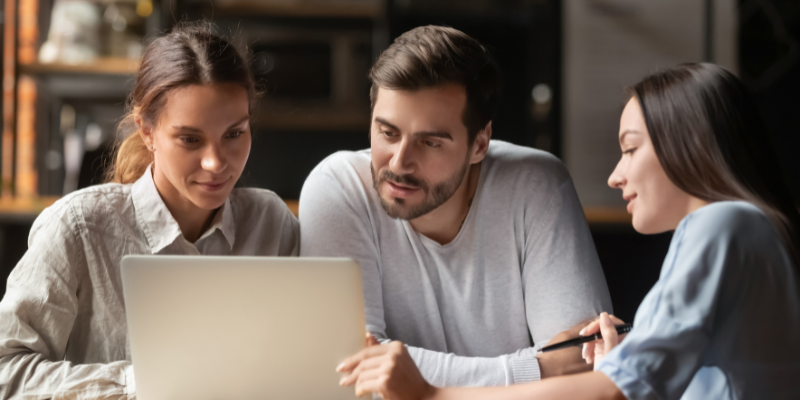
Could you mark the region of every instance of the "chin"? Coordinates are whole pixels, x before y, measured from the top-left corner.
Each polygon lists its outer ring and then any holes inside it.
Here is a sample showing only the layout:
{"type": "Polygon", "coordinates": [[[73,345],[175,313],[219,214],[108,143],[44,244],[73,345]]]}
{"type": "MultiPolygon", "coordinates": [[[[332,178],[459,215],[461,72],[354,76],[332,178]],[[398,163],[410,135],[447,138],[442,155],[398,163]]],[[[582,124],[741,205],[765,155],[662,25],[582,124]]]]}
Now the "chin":
{"type": "Polygon", "coordinates": [[[204,194],[200,195],[196,195],[191,199],[193,204],[202,209],[211,211],[216,209],[220,207],[224,204],[228,197],[229,193],[224,193],[226,194],[212,195],[204,194]]]}
{"type": "Polygon", "coordinates": [[[659,222],[654,218],[649,218],[640,214],[633,213],[632,223],[633,227],[638,233],[647,235],[654,234],[659,234],[670,230],[670,228],[662,226],[665,224],[659,222]]]}

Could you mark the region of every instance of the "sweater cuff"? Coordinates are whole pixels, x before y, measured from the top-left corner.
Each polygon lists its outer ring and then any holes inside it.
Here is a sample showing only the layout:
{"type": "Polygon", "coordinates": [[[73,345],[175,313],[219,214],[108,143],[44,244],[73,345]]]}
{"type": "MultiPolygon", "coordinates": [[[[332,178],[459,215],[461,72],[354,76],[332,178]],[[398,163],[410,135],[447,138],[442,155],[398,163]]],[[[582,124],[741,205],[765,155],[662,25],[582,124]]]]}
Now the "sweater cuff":
{"type": "Polygon", "coordinates": [[[130,363],[124,368],[125,374],[125,380],[124,393],[131,399],[135,398],[136,390],[134,371],[132,363],[130,363]]]}
{"type": "Polygon", "coordinates": [[[518,384],[541,380],[540,367],[536,356],[522,356],[520,357],[515,357],[510,360],[513,382],[510,384],[518,384]]]}

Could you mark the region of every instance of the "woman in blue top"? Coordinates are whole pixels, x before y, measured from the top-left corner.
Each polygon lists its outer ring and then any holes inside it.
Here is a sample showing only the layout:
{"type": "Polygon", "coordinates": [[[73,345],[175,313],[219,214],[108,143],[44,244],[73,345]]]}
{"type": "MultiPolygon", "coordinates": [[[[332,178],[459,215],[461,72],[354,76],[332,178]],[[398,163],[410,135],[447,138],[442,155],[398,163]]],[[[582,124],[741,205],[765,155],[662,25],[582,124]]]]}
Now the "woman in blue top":
{"type": "Polygon", "coordinates": [[[619,140],[623,156],[609,179],[609,186],[621,189],[636,230],[647,234],[676,230],[659,279],[637,310],[632,331],[622,340],[613,328],[614,321],[606,313],[580,332],[585,335],[601,331],[605,339],[584,347],[584,356],[596,371],[505,388],[434,388],[423,380],[401,343],[369,347],[340,365],[343,385],[355,384],[357,393],[375,392],[387,400],[400,399],[673,399],[800,399],[800,347],[796,341],[800,334],[800,278],[798,256],[800,218],[781,177],[780,170],[754,105],[740,81],[726,70],[712,64],[686,64],[648,77],[633,87],[621,118],[619,140]]]}

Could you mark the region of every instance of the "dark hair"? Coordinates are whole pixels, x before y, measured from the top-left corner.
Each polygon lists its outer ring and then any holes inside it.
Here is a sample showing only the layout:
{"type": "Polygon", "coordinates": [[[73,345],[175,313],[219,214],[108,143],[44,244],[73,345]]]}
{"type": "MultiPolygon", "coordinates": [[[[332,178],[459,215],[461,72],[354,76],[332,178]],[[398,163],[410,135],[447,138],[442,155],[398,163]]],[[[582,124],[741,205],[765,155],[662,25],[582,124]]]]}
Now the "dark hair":
{"type": "Polygon", "coordinates": [[[370,96],[371,106],[374,110],[379,88],[394,90],[417,90],[436,86],[447,83],[454,83],[464,86],[467,98],[463,118],[471,144],[479,132],[493,119],[497,106],[501,83],[498,67],[485,47],[469,36],[453,28],[430,25],[415,28],[399,36],[389,48],[382,53],[369,72],[369,77],[372,82],[370,96]]]}
{"type": "Polygon", "coordinates": [[[655,152],[668,178],[681,190],[704,201],[743,200],[754,204],[764,212],[781,236],[785,247],[796,267],[800,267],[798,249],[800,217],[786,185],[774,151],[770,145],[766,128],[754,102],[742,82],[731,73],[716,65],[695,63],[682,65],[648,76],[628,90],[630,94],[638,99],[655,152]]]}
{"type": "Polygon", "coordinates": [[[119,126],[120,132],[131,132],[122,140],[118,140],[115,144],[112,159],[105,173],[105,182],[130,183],[136,181],[153,161],[152,153],[147,149],[136,127],[134,120],[138,117],[146,124],[156,124],[161,110],[165,104],[167,91],[190,85],[206,85],[222,83],[231,83],[240,85],[247,90],[251,107],[257,94],[253,77],[248,61],[230,42],[215,34],[213,25],[206,23],[182,23],[166,35],[156,39],[146,48],[137,73],[135,86],[128,100],[127,113],[119,126]]]}

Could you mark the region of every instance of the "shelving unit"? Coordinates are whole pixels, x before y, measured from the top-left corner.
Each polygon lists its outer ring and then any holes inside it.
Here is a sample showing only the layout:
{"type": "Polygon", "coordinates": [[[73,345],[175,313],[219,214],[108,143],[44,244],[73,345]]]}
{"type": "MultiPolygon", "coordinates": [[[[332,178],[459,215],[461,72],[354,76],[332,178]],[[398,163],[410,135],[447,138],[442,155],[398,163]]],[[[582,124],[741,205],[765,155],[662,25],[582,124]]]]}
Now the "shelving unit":
{"type": "Polygon", "coordinates": [[[67,74],[102,75],[134,75],[138,69],[139,63],[137,59],[119,58],[99,58],[91,63],[81,64],[49,63],[45,64],[37,62],[19,65],[19,73],[25,75],[67,74]]]}
{"type": "Polygon", "coordinates": [[[381,18],[384,14],[384,7],[382,2],[365,0],[336,1],[318,0],[305,0],[290,2],[282,2],[229,0],[221,1],[216,5],[216,9],[224,13],[231,13],[282,17],[309,18],[381,18]]]}

